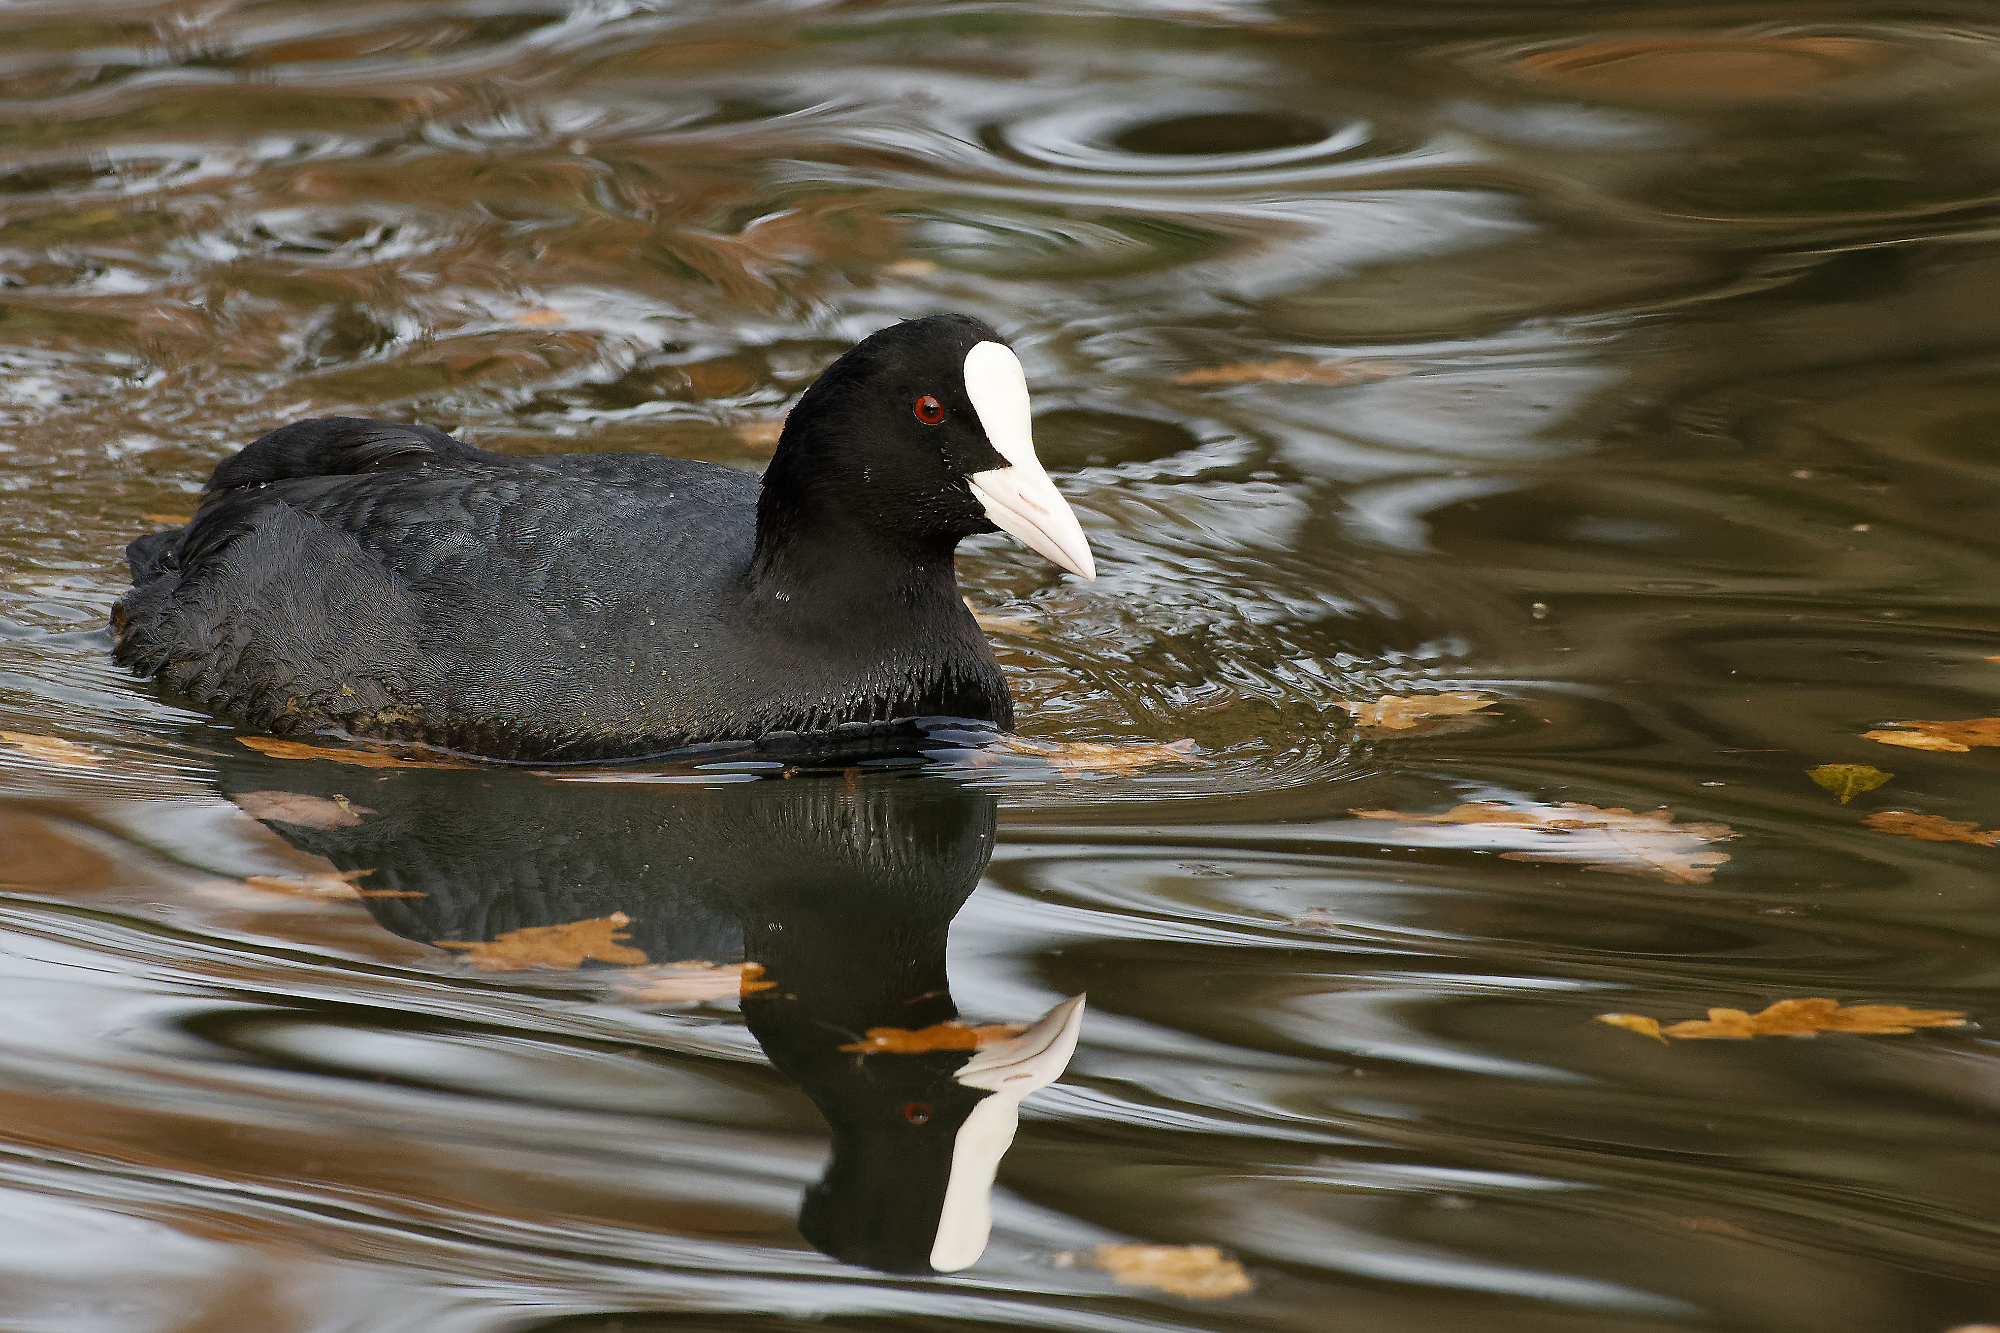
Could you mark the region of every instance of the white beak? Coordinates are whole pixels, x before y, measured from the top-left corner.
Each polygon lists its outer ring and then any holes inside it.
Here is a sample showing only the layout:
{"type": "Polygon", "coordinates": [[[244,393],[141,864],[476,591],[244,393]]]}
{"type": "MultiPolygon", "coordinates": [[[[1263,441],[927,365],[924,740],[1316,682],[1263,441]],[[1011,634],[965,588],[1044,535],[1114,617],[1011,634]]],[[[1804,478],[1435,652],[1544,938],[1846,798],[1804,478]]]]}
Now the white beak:
{"type": "Polygon", "coordinates": [[[1095,579],[1094,561],[1076,516],[1047,475],[1034,450],[1028,393],[1023,369],[1011,350],[996,342],[980,342],[966,355],[963,370],[968,395],[990,443],[1010,465],[974,474],[967,481],[992,522],[1060,566],[1086,579],[1095,579]]]}
{"type": "Polygon", "coordinates": [[[1067,1067],[1079,1038],[1085,995],[1064,999],[1022,1034],[978,1051],[952,1075],[959,1083],[991,1092],[961,1125],[954,1144],[951,1170],[930,1261],[937,1272],[958,1271],[977,1261],[987,1244],[991,1226],[991,1193],[998,1165],[1014,1138],[1020,1101],[1029,1093],[1053,1082],[1067,1067]]]}

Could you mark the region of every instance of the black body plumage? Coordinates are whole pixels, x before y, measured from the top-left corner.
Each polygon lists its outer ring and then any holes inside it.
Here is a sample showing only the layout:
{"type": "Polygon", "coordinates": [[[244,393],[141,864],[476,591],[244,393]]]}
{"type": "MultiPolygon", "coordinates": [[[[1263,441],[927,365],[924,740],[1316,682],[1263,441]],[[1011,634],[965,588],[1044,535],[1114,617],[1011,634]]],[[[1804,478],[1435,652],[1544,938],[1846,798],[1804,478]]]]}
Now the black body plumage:
{"type": "Polygon", "coordinates": [[[642,453],[508,457],[469,446],[431,428],[340,417],[300,422],[268,434],[217,467],[198,513],[186,528],[139,538],[128,550],[135,585],[115,613],[117,659],[209,709],[282,734],[324,731],[426,743],[501,759],[563,761],[653,754],[698,744],[942,714],[1013,725],[1006,681],[956,588],[952,552],[963,536],[996,530],[965,478],[1004,465],[984,433],[961,373],[970,348],[999,336],[968,316],[938,316],[883,329],[837,360],[799,401],[763,480],[726,467],[642,453]],[[941,424],[918,420],[910,404],[929,394],[945,409],[941,424]]]}

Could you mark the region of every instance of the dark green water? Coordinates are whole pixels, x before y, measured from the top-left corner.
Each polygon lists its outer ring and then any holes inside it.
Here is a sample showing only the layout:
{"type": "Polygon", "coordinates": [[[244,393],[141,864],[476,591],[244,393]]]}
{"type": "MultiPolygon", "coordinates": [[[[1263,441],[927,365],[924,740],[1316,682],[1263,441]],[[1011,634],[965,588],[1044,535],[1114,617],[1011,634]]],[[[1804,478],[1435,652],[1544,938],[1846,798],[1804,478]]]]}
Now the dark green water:
{"type": "Polygon", "coordinates": [[[0,726],[85,746],[87,763],[0,746],[0,1327],[12,1333],[902,1330],[1919,1333],[2000,1320],[2000,1052],[1976,1025],[1903,1035],[1662,1044],[1591,1021],[1613,1009],[1676,1019],[1807,995],[1992,1014],[2000,967],[2000,849],[1893,837],[1862,819],[1896,809],[2000,828],[2000,767],[1985,749],[1930,753],[1860,738],[1885,722],[2000,713],[2000,25],[1990,4],[1028,3],[26,3],[0,11],[0,726]],[[960,577],[976,605],[1029,628],[995,635],[1032,738],[1198,741],[1199,763],[1078,774],[1022,756],[915,777],[862,774],[826,808],[894,822],[907,783],[997,816],[996,854],[950,931],[952,996],[972,1020],[1024,1019],[1083,989],[1092,1006],[1069,1074],[1026,1104],[984,1260],[956,1278],[889,1277],[822,1257],[792,1219],[827,1150],[819,1117],[762,1056],[736,1002],[634,1007],[612,967],[491,973],[428,941],[534,923],[479,896],[504,866],[596,894],[545,919],[666,918],[605,850],[732,810],[743,867],[775,854],[744,773],[593,789],[516,772],[433,774],[265,758],[111,666],[100,627],[124,584],[123,543],[186,511],[215,460],[286,419],[345,411],[436,423],[497,450],[649,449],[759,467],[768,423],[840,348],[893,319],[953,309],[1004,329],[1030,369],[1042,455],[1085,520],[1104,577],[1082,585],[998,536],[967,544],[960,577]],[[309,899],[240,882],[326,866],[225,799],[260,788],[344,795],[410,831],[465,902],[309,899]],[[1359,819],[1355,808],[1434,813],[1479,800],[1534,814],[1568,801],[1728,826],[1727,862],[1679,879],[1512,858],[1576,836],[1359,819]],[[1220,1245],[1245,1262],[1257,1291],[1214,1303],[1145,1292],[1054,1256],[1116,1240],[1220,1245]],[[1338,700],[1481,690],[1490,716],[1357,730],[1338,700]],[[1351,383],[1176,382],[1221,365],[1352,360],[1351,383]],[[1805,777],[1819,763],[1876,764],[1896,777],[1843,807],[1805,777]]]}

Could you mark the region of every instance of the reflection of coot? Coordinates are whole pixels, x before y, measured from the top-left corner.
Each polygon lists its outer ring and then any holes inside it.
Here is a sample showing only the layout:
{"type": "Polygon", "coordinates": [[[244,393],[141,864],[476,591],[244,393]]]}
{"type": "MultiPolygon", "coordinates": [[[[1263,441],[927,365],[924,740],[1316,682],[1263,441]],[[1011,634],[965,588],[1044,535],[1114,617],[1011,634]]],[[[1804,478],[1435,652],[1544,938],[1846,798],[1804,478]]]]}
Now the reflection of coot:
{"type": "Polygon", "coordinates": [[[655,964],[690,959],[758,962],[772,987],[743,999],[744,1017],[775,1066],[813,1098],[833,1131],[833,1155],[823,1179],[808,1194],[799,1224],[811,1243],[836,1257],[892,1271],[923,1272],[969,1265],[985,1246],[992,1172],[1012,1136],[1019,1097],[1057,1076],[1073,1048],[1080,1011],[1068,1004],[1016,1041],[989,1050],[864,1056],[842,1051],[873,1027],[919,1029],[956,1018],[945,971],[946,931],[992,854],[995,798],[922,771],[883,772],[855,782],[826,771],[712,786],[564,781],[501,770],[402,770],[376,782],[333,764],[244,759],[233,763],[226,782],[232,795],[278,791],[349,800],[361,823],[323,830],[266,820],[294,845],[329,858],[342,870],[371,870],[365,886],[423,895],[365,899],[379,923],[422,943],[487,941],[511,931],[625,914],[626,943],[655,964]]]}

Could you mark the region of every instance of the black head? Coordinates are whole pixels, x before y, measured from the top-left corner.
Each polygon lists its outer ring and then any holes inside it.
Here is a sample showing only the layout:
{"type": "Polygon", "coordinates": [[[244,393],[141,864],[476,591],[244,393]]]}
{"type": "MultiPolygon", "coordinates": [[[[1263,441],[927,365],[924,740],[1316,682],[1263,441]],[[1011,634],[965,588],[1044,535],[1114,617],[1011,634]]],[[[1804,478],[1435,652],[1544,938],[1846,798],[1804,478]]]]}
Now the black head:
{"type": "Polygon", "coordinates": [[[1073,572],[1094,578],[1094,568],[1078,523],[1035,457],[1025,378],[1013,353],[991,327],[969,316],[953,314],[906,321],[871,335],[842,356],[807,390],[789,417],[765,481],[758,515],[758,551],[763,562],[788,547],[824,545],[814,558],[838,559],[843,548],[898,552],[919,563],[938,559],[968,535],[1004,529],[1073,572]]]}

